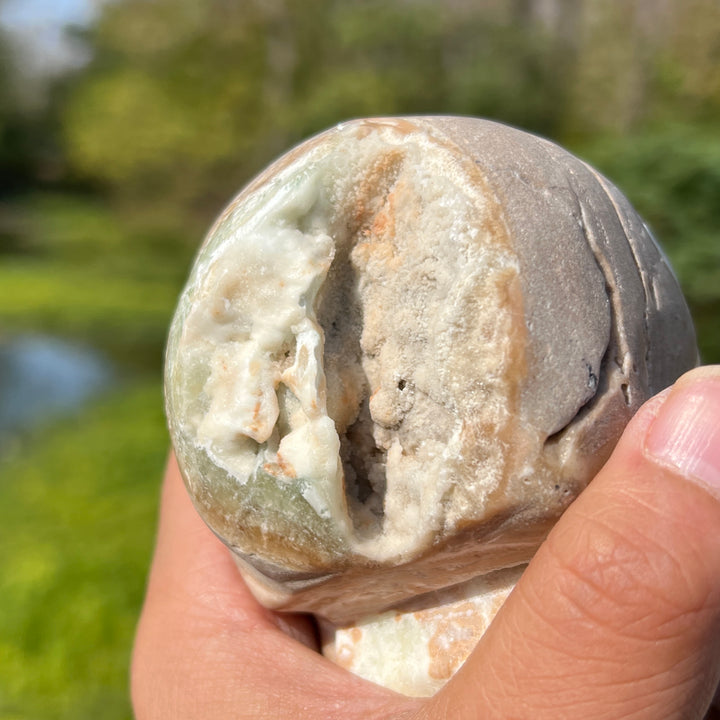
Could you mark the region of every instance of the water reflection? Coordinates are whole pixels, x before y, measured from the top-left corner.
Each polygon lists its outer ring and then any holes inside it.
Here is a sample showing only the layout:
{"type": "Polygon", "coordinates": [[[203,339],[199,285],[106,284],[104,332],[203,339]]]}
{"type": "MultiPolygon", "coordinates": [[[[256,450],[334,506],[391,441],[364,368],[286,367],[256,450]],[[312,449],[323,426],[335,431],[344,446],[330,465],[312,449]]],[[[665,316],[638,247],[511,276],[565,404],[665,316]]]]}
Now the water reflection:
{"type": "Polygon", "coordinates": [[[77,408],[109,386],[113,373],[107,361],[98,353],[88,348],[47,336],[28,336],[11,337],[0,341],[0,436],[18,430],[26,429],[37,423],[77,408]]]}

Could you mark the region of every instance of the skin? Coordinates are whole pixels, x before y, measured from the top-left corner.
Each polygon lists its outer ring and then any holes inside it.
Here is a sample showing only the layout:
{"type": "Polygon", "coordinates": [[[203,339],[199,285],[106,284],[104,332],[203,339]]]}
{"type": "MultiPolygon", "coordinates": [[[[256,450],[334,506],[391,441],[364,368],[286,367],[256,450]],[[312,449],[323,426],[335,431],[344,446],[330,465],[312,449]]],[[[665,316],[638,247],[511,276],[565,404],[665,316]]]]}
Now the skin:
{"type": "Polygon", "coordinates": [[[274,614],[258,604],[244,585],[227,550],[198,517],[187,496],[174,460],[170,459],[164,483],[157,545],[134,651],[131,692],[137,720],[246,718],[439,720],[492,719],[697,719],[716,716],[708,709],[720,676],[720,366],[694,370],[644,406],[631,422],[608,463],[557,524],[480,643],[456,676],[433,699],[408,699],[349,674],[318,654],[314,627],[306,617],[274,614]]]}

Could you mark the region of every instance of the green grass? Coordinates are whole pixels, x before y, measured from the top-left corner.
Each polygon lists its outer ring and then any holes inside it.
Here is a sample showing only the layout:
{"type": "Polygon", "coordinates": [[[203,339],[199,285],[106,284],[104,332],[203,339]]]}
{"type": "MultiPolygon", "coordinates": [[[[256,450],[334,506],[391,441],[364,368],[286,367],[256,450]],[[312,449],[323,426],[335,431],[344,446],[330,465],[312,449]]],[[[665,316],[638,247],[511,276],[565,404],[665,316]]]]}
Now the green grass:
{"type": "Polygon", "coordinates": [[[127,673],[131,644],[141,602],[153,540],[159,483],[167,449],[167,439],[162,414],[160,389],[157,383],[127,388],[74,417],[18,442],[0,463],[0,555],[3,565],[0,575],[0,720],[36,719],[53,720],[112,720],[131,717],[127,673]]]}
{"type": "Polygon", "coordinates": [[[180,288],[179,282],[169,280],[145,279],[97,271],[89,272],[80,264],[16,257],[0,263],[0,332],[43,332],[86,341],[106,351],[126,365],[159,367],[165,335],[180,288]]]}
{"type": "Polygon", "coordinates": [[[31,327],[64,335],[110,341],[119,334],[128,339],[147,337],[163,338],[180,288],[177,282],[120,276],[98,271],[90,272],[79,263],[73,264],[63,261],[41,261],[28,258],[3,259],[0,265],[0,326],[7,330],[31,327]]]}
{"type": "Polygon", "coordinates": [[[125,219],[98,200],[67,194],[37,193],[0,206],[0,333],[41,332],[77,339],[106,351],[122,365],[155,370],[160,366],[163,343],[171,315],[188,269],[192,248],[181,238],[160,230],[136,230],[127,226],[125,219]]]}
{"type": "Polygon", "coordinates": [[[23,258],[4,261],[0,268],[0,282],[2,302],[0,316],[8,324],[26,323],[29,317],[50,329],[58,329],[71,333],[88,332],[102,332],[106,325],[106,330],[144,325],[154,329],[161,328],[159,334],[163,335],[179,291],[177,284],[169,281],[145,280],[99,272],[89,272],[80,264],[61,262],[36,261],[23,258]]]}

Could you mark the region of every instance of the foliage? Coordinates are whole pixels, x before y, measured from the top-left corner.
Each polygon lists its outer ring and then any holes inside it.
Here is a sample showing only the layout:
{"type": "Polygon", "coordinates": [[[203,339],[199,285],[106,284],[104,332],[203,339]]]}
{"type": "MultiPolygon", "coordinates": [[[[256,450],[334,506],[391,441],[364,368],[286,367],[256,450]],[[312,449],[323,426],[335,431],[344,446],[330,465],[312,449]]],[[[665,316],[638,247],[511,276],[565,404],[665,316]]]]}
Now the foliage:
{"type": "Polygon", "coordinates": [[[373,0],[355,3],[332,0],[291,0],[270,6],[259,2],[230,3],[214,0],[200,4],[187,0],[130,0],[109,5],[91,39],[96,59],[71,94],[64,119],[69,159],[77,172],[103,182],[137,206],[168,202],[192,227],[202,226],[251,174],[286,147],[330,125],[353,116],[447,112],[491,116],[551,134],[562,109],[558,46],[531,28],[516,28],[504,14],[451,11],[427,0],[410,3],[373,0]]]}
{"type": "Polygon", "coordinates": [[[131,718],[127,693],[129,654],[144,587],[154,528],[158,489],[167,444],[158,385],[154,383],[121,392],[99,405],[24,439],[0,463],[0,555],[3,559],[3,571],[0,575],[0,678],[0,719],[39,718],[50,720],[131,718]]]}
{"type": "Polygon", "coordinates": [[[24,106],[22,96],[19,91],[18,62],[8,35],[0,30],[0,167],[3,171],[0,175],[0,193],[10,191],[25,183],[34,154],[29,126],[32,118],[24,106]]]}

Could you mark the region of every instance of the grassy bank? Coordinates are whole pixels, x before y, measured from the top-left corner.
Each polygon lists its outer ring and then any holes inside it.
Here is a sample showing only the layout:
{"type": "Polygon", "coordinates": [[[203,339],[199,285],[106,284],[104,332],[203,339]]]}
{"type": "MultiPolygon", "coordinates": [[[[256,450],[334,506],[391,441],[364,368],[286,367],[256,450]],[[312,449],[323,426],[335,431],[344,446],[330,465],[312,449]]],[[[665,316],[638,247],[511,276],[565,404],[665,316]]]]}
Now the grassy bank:
{"type": "Polygon", "coordinates": [[[131,717],[127,688],[127,665],[153,541],[158,489],[167,448],[159,382],[126,388],[58,425],[42,429],[21,440],[0,464],[0,555],[3,559],[0,587],[3,609],[0,619],[0,719],[39,718],[46,720],[112,720],[131,717]]]}

